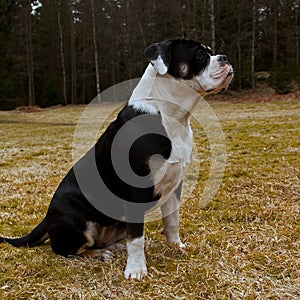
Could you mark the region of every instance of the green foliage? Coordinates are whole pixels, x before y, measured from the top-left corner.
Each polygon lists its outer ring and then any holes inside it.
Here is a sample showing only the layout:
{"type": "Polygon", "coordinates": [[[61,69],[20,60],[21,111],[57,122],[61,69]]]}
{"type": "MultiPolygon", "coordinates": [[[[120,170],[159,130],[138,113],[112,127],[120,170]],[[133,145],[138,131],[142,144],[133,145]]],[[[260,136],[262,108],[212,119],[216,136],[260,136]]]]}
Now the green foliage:
{"type": "Polygon", "coordinates": [[[5,69],[1,68],[0,69],[0,99],[3,99],[10,96],[12,93],[12,88],[13,84],[9,77],[7,72],[5,69]]]}
{"type": "Polygon", "coordinates": [[[0,99],[0,106],[1,110],[12,110],[16,108],[17,106],[17,102],[13,99],[0,99]]]}
{"type": "Polygon", "coordinates": [[[14,1],[8,1],[0,0],[0,110],[9,110],[14,109],[17,105],[16,100],[11,98],[14,98],[14,92],[15,87],[14,84],[13,75],[11,71],[11,61],[12,61],[10,45],[9,41],[11,36],[12,22],[14,11],[15,5],[14,1]]]}
{"type": "Polygon", "coordinates": [[[52,105],[62,104],[61,103],[60,97],[59,93],[58,84],[56,79],[52,77],[48,77],[45,81],[43,91],[43,99],[40,105],[42,106],[40,107],[48,107],[52,105]]]}
{"type": "Polygon", "coordinates": [[[297,73],[297,69],[294,66],[281,63],[273,63],[270,70],[271,74],[271,75],[269,79],[269,83],[272,88],[274,88],[277,94],[286,94],[292,91],[292,89],[291,84],[297,73]]]}
{"type": "MultiPolygon", "coordinates": [[[[9,99],[17,99],[18,104],[28,104],[29,84],[28,52],[32,52],[34,80],[34,104],[45,106],[54,105],[61,102],[63,98],[64,78],[66,82],[67,102],[88,102],[96,96],[95,75],[95,56],[93,42],[91,10],[91,1],[64,1],[42,0],[42,6],[35,15],[29,14],[29,1],[0,0],[0,98],[9,104],[9,99]],[[30,33],[28,23],[30,19],[32,26],[30,33]],[[29,48],[29,37],[33,41],[29,48]],[[72,85],[75,90],[71,93],[72,85]]],[[[142,53],[146,46],[166,39],[182,37],[197,40],[211,46],[212,35],[211,0],[183,1],[175,1],[171,7],[168,0],[150,1],[135,0],[126,2],[120,1],[94,1],[96,22],[96,38],[98,45],[98,51],[100,86],[102,90],[122,81],[140,77],[147,63],[142,53]]],[[[286,5],[286,1],[277,1],[276,6],[269,0],[257,1],[256,10],[255,71],[273,70],[270,83],[278,93],[286,93],[290,91],[290,83],[293,73],[284,64],[288,57],[291,64],[297,64],[298,47],[296,14],[300,13],[296,1],[287,1],[291,5],[286,5]],[[279,65],[271,66],[275,57],[279,65]]],[[[250,88],[252,75],[251,59],[252,12],[253,1],[214,1],[215,39],[215,53],[225,53],[236,70],[234,80],[230,86],[231,89],[250,88]]],[[[6,108],[1,103],[0,109],[6,108]]]]}

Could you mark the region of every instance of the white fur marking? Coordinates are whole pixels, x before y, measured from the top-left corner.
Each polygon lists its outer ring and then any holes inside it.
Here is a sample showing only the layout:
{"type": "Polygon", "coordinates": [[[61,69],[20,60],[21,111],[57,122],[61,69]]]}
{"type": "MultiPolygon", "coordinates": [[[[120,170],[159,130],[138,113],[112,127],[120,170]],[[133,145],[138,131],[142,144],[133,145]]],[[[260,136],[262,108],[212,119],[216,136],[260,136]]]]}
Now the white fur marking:
{"type": "Polygon", "coordinates": [[[151,98],[148,98],[149,94],[153,87],[155,80],[156,74],[157,74],[152,64],[149,64],[142,77],[132,94],[128,103],[130,105],[132,105],[135,110],[143,112],[150,114],[157,114],[158,110],[156,106],[153,102],[151,98]]]}
{"type": "Polygon", "coordinates": [[[152,63],[155,70],[161,75],[165,75],[167,73],[168,69],[168,68],[165,64],[161,56],[159,55],[157,59],[150,62],[152,63]]]}
{"type": "Polygon", "coordinates": [[[142,236],[142,237],[134,239],[131,241],[127,241],[127,251],[128,255],[126,268],[124,274],[126,279],[130,279],[128,278],[142,280],[143,278],[147,276],[147,270],[144,249],[144,236],[142,236]]]}
{"type": "Polygon", "coordinates": [[[138,111],[149,114],[157,114],[158,111],[157,110],[154,106],[149,99],[149,103],[148,101],[138,101],[132,102],[132,105],[135,110],[138,111]]]}

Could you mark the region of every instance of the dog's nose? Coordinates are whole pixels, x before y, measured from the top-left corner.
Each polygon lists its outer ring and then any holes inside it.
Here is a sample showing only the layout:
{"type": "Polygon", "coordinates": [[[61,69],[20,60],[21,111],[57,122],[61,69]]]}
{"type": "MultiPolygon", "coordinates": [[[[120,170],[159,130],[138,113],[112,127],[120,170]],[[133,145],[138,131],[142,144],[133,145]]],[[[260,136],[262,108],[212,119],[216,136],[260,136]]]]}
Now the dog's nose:
{"type": "Polygon", "coordinates": [[[219,55],[218,60],[223,63],[225,64],[228,63],[228,59],[226,55],[219,55]]]}

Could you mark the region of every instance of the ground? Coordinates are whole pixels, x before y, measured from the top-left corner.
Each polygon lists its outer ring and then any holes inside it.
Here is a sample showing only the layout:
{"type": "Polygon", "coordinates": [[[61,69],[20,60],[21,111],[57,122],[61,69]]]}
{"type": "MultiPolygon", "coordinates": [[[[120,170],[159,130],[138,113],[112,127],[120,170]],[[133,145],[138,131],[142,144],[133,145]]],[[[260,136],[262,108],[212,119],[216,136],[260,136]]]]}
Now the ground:
{"type": "MultiPolygon", "coordinates": [[[[207,184],[212,158],[211,146],[199,119],[203,113],[200,109],[196,111],[192,122],[195,136],[194,156],[184,184],[181,214],[181,236],[187,247],[185,251],[179,251],[176,246],[169,245],[161,234],[161,220],[146,223],[147,246],[146,251],[149,278],[141,282],[124,280],[123,274],[126,260],[126,252],[120,252],[111,263],[78,258],[68,259],[53,254],[48,243],[38,247],[17,249],[5,244],[0,245],[0,299],[7,299],[250,299],[299,299],[300,289],[300,169],[300,99],[296,97],[283,96],[265,99],[256,98],[221,102],[219,98],[209,101],[221,124],[226,144],[226,166],[222,183],[214,197],[205,208],[200,208],[203,190],[207,184]]],[[[1,192],[0,205],[0,236],[20,236],[28,233],[43,218],[52,195],[60,181],[72,165],[72,144],[75,126],[84,108],[71,106],[44,110],[0,112],[1,192]]],[[[118,104],[102,104],[98,116],[106,125],[112,115],[105,119],[106,114],[119,108],[118,104]]]]}

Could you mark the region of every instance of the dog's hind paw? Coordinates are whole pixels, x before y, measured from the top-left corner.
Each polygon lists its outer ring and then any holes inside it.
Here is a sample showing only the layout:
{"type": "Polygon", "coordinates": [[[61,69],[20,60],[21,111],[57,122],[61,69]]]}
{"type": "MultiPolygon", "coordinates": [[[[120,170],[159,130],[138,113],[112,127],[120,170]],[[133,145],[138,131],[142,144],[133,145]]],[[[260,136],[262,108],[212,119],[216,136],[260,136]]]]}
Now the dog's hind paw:
{"type": "Polygon", "coordinates": [[[84,251],[81,255],[82,257],[89,258],[99,259],[105,262],[106,262],[114,258],[114,255],[110,250],[106,249],[89,249],[84,251]]]}
{"type": "Polygon", "coordinates": [[[114,258],[114,254],[110,251],[111,250],[105,249],[103,252],[101,257],[99,258],[103,261],[106,262],[112,260],[114,258]]]}
{"type": "Polygon", "coordinates": [[[114,243],[116,244],[112,244],[107,247],[107,249],[113,252],[115,252],[122,251],[126,249],[126,246],[124,244],[120,243],[114,243]]]}

